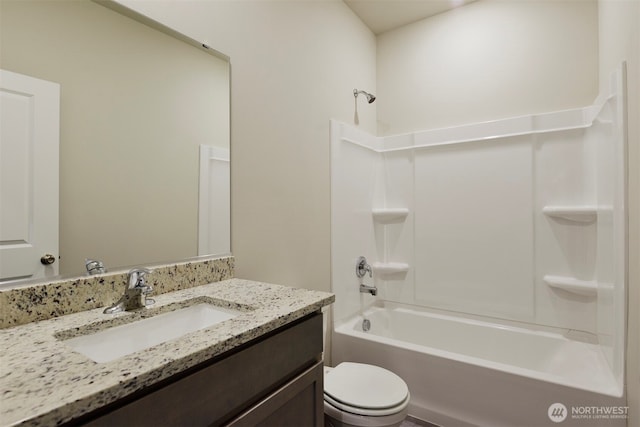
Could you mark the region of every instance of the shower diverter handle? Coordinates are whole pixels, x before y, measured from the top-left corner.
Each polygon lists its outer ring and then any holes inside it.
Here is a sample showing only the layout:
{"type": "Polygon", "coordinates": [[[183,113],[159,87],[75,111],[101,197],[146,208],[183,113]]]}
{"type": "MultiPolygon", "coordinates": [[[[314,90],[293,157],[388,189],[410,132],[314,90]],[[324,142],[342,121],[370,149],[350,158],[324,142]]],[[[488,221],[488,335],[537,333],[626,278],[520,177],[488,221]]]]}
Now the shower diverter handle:
{"type": "Polygon", "coordinates": [[[371,267],[367,262],[366,258],[364,256],[360,256],[357,261],[356,266],[356,274],[358,278],[363,278],[366,274],[368,272],[370,277],[372,277],[372,271],[371,267]]]}

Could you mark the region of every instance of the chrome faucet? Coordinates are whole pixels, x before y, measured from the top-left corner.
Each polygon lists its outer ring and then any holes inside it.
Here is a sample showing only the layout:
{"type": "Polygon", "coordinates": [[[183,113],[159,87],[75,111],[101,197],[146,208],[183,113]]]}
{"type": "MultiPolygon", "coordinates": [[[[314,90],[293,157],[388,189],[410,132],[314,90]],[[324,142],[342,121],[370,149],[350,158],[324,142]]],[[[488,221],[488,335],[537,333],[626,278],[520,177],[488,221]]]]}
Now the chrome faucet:
{"type": "Polygon", "coordinates": [[[372,295],[372,296],[376,296],[377,294],[377,287],[373,286],[368,286],[364,284],[361,283],[359,289],[361,294],[362,293],[368,293],[372,295]]]}
{"type": "Polygon", "coordinates": [[[143,268],[134,268],[128,272],[128,284],[124,294],[117,303],[112,306],[105,309],[103,313],[110,314],[139,309],[155,303],[153,299],[146,297],[154,290],[150,285],[146,284],[146,274],[149,274],[153,271],[143,268]]]}
{"type": "Polygon", "coordinates": [[[364,256],[360,256],[357,261],[356,266],[356,274],[358,278],[363,278],[367,272],[369,273],[369,277],[372,277],[372,271],[371,267],[367,262],[366,258],[364,256]]]}
{"type": "Polygon", "coordinates": [[[92,259],[86,259],[85,262],[85,267],[89,275],[101,274],[106,272],[106,269],[101,261],[92,259]]]}
{"type": "MultiPolygon", "coordinates": [[[[364,256],[360,256],[357,261],[356,266],[356,276],[361,279],[365,276],[368,271],[370,277],[372,277],[372,268],[367,262],[366,258],[364,256]]],[[[377,287],[373,286],[368,286],[361,282],[359,289],[361,293],[368,293],[373,296],[377,296],[377,287]]]]}

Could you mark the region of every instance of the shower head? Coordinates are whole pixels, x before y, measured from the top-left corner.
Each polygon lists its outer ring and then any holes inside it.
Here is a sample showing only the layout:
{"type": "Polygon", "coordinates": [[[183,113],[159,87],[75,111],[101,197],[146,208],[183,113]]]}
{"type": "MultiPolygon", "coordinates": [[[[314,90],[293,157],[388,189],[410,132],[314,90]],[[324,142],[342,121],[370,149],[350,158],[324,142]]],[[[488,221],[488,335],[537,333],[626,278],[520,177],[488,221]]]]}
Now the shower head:
{"type": "Polygon", "coordinates": [[[355,98],[357,98],[360,93],[364,94],[366,97],[369,104],[373,103],[374,102],[376,98],[374,95],[364,91],[360,90],[354,89],[353,93],[355,98]]]}

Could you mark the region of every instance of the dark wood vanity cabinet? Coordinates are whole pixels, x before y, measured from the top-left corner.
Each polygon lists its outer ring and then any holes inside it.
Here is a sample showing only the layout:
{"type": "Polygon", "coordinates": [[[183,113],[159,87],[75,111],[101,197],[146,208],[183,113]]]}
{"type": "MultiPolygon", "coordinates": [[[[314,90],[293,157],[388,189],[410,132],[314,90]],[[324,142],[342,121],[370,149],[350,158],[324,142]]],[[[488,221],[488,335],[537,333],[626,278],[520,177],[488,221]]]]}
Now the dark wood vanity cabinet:
{"type": "Polygon", "coordinates": [[[258,426],[298,427],[323,425],[322,315],[316,313],[244,345],[240,348],[200,366],[175,376],[149,389],[74,421],[70,425],[107,426],[258,426]]]}

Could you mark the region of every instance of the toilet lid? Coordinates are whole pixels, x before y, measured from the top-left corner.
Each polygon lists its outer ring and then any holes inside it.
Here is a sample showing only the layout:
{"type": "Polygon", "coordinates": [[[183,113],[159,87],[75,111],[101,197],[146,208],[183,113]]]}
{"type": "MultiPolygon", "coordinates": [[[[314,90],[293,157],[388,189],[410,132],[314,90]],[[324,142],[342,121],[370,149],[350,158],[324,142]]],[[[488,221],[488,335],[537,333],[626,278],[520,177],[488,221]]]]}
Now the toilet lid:
{"type": "Polygon", "coordinates": [[[409,392],[406,383],[397,375],[385,369],[376,366],[358,363],[344,362],[324,374],[324,391],[326,395],[339,402],[355,408],[376,409],[383,409],[395,407],[406,401],[409,392]]]}

